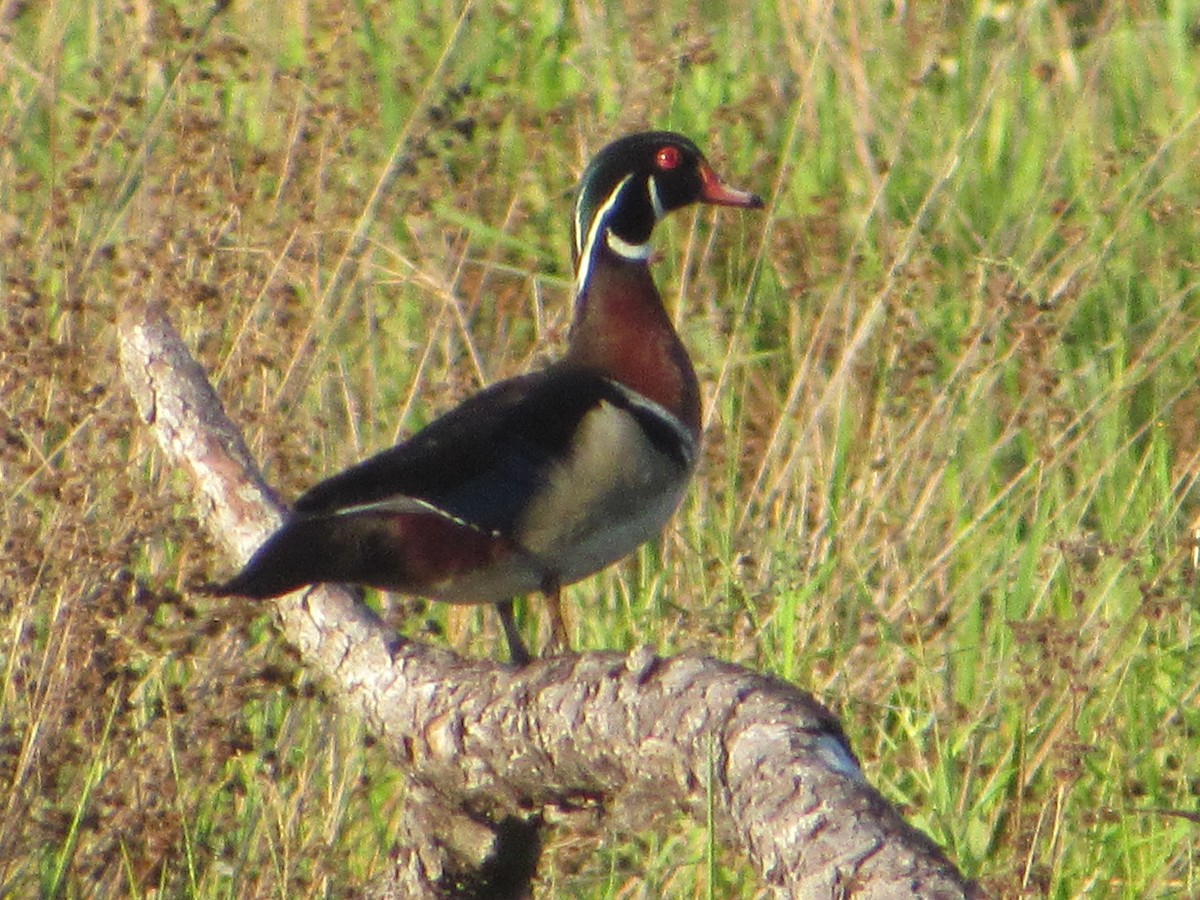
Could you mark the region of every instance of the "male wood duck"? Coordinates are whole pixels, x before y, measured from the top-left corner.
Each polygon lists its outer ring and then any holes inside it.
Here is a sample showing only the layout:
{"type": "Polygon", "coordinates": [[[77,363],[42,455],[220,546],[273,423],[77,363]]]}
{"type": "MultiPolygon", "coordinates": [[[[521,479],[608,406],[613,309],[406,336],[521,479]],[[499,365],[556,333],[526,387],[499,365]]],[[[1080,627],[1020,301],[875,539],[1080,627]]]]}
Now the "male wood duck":
{"type": "Polygon", "coordinates": [[[559,589],[601,570],[659,534],[679,504],[696,462],[701,423],[699,389],[691,362],[666,313],[649,269],[652,228],[668,213],[696,202],[747,208],[762,207],[759,196],[724,185],[693,142],[672,132],[654,131],[625,136],[602,149],[583,173],[573,215],[574,315],[566,356],[544,370],[499,382],[473,396],[406,441],[314,486],[296,501],[294,511],[234,579],[213,589],[217,594],[269,598],[318,582],[354,583],[451,602],[497,604],[513,661],[521,665],[530,659],[513,620],[512,598],[539,591],[548,598],[554,649],[567,648],[559,589]]]}

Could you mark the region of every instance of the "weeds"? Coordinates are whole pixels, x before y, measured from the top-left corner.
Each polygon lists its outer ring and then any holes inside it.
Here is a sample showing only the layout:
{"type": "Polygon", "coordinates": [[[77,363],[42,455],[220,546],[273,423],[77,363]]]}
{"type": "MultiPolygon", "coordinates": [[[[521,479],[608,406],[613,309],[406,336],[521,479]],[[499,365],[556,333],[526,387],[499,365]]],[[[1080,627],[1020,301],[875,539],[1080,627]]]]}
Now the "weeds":
{"type": "MultiPolygon", "coordinates": [[[[380,2],[266,3],[213,15],[205,4],[29,4],[4,9],[0,158],[2,474],[0,605],[0,895],[336,896],[385,868],[404,781],[356,724],[331,708],[280,644],[262,607],[197,599],[187,586],[229,570],[157,464],[117,377],[111,325],[120,306],[154,296],[181,322],[272,479],[286,497],[420,426],[483,383],[536,366],[560,349],[568,322],[568,194],[589,154],[615,133],[653,125],[692,133],[731,178],[773,198],[765,221],[696,212],[660,228],[657,276],[705,382],[707,429],[701,476],[662,544],[570,591],[579,646],[699,649],[795,680],[840,711],[875,784],[997,894],[1168,896],[1197,894],[1198,616],[1192,557],[1198,451],[1197,23],[1186,4],[768,4],[702,15],[686,3],[648,4],[636,19],[597,4],[442,5],[380,2]]],[[[751,880],[700,827],[618,841],[564,833],[549,846],[542,886],[549,897],[753,896],[751,880]]],[[[476,655],[494,654],[497,640],[481,611],[403,602],[405,628],[476,655]]]]}

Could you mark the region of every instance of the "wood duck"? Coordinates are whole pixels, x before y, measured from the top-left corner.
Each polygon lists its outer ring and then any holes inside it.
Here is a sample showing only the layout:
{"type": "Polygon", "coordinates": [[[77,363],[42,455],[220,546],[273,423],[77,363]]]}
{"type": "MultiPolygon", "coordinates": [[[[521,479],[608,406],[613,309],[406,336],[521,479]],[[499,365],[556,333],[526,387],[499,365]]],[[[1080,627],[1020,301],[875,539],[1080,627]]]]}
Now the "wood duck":
{"type": "Polygon", "coordinates": [[[292,514],[233,579],[214,588],[215,594],[270,598],[319,582],[353,583],[455,603],[496,603],[514,663],[530,660],[513,620],[512,599],[538,590],[548,598],[554,649],[567,648],[559,590],[610,565],[659,534],[680,502],[696,463],[701,419],[698,384],[691,362],[667,315],[649,269],[651,232],[666,214],[696,202],[746,208],[762,207],[759,196],[724,185],[693,142],[673,132],[653,131],[626,136],[602,148],[584,172],[575,202],[573,223],[574,315],[566,356],[544,370],[502,381],[476,394],[404,442],[314,486],[297,500],[292,514]]]}

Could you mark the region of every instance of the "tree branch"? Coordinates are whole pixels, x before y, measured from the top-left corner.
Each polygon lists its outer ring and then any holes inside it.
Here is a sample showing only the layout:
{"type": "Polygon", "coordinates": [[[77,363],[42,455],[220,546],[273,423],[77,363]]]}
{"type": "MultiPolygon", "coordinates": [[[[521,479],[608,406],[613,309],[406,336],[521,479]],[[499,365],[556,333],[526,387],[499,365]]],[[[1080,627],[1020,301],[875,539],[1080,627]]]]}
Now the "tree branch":
{"type": "MultiPolygon", "coordinates": [[[[382,897],[526,897],[540,851],[540,814],[548,809],[595,807],[612,827],[644,830],[656,819],[682,811],[704,822],[711,806],[720,839],[741,849],[777,896],[963,897],[974,891],[932,842],[907,824],[865,780],[836,718],[811,697],[782,682],[716,660],[689,655],[661,659],[645,648],[628,653],[590,652],[538,660],[521,669],[485,660],[471,660],[399,637],[345,590],[326,586],[276,600],[284,636],[331,684],[342,705],[362,716],[414,782],[402,853],[375,893],[382,897]]],[[[285,509],[263,480],[244,442],[160,305],[129,309],[119,325],[123,374],[145,423],[152,428],[169,464],[189,473],[203,521],[233,560],[244,561],[276,526],[285,509]]]]}

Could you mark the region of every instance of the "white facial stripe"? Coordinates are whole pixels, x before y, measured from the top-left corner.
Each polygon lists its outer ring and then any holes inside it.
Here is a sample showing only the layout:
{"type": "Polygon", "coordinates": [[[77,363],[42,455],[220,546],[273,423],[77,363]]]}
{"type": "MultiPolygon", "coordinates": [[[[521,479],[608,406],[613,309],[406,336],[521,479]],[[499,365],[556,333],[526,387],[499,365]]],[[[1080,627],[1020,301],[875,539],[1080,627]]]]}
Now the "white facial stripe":
{"type": "Polygon", "coordinates": [[[609,247],[618,255],[625,259],[633,261],[645,261],[650,258],[652,251],[650,243],[640,244],[634,244],[623,240],[610,229],[606,229],[606,241],[609,247]]]}
{"type": "Polygon", "coordinates": [[[574,228],[575,252],[577,258],[582,259],[582,246],[584,242],[582,215],[582,208],[583,194],[581,191],[576,200],[574,212],[574,228]]]}
{"type": "MultiPolygon", "coordinates": [[[[578,297],[587,283],[590,272],[595,244],[602,230],[606,230],[604,222],[609,212],[616,203],[622,191],[634,175],[630,174],[624,177],[616,186],[596,212],[588,230],[586,238],[578,253],[578,269],[575,292],[578,297]]],[[[580,235],[579,207],[577,203],[576,216],[576,234],[580,235]]]]}
{"type": "Polygon", "coordinates": [[[654,176],[648,176],[648,191],[655,215],[656,222],[661,221],[667,213],[661,201],[657,186],[657,182],[654,176]]]}

